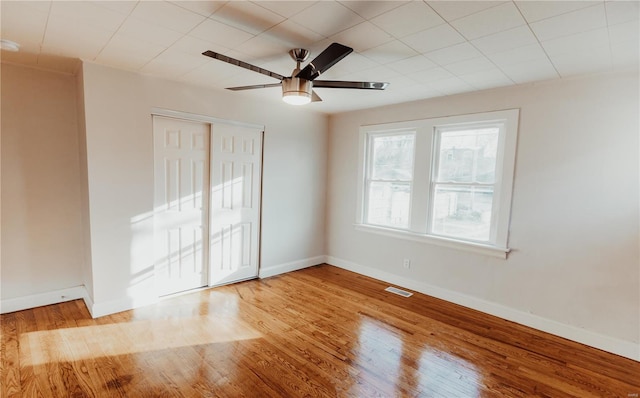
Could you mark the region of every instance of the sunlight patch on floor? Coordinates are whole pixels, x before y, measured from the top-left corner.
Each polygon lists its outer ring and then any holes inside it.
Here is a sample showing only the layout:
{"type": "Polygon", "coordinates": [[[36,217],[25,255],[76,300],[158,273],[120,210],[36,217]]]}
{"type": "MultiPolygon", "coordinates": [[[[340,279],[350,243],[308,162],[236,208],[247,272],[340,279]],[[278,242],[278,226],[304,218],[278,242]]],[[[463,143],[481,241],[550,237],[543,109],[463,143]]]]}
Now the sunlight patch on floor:
{"type": "Polygon", "coordinates": [[[20,346],[26,349],[20,361],[29,367],[53,362],[74,361],[92,358],[116,356],[142,352],[159,351],[176,348],[262,338],[261,334],[242,321],[229,317],[222,318],[216,317],[201,316],[185,318],[137,321],[128,323],[120,323],[41,331],[26,333],[20,337],[20,346]]]}

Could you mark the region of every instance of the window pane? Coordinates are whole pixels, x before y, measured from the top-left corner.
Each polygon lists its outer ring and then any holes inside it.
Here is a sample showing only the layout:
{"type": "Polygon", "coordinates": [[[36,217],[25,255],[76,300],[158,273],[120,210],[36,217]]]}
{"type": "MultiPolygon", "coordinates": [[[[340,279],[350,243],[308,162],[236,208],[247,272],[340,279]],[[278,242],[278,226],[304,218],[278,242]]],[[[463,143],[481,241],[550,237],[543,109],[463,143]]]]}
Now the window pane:
{"type": "Polygon", "coordinates": [[[438,182],[472,182],[493,183],[495,179],[495,173],[499,131],[498,127],[466,130],[448,131],[442,132],[440,138],[440,148],[438,170],[438,182]]]}
{"type": "Polygon", "coordinates": [[[396,135],[373,137],[372,142],[371,178],[375,180],[397,180],[408,181],[412,180],[413,166],[414,140],[414,134],[405,134],[401,135],[396,135]]]}
{"type": "Polygon", "coordinates": [[[490,237],[491,215],[492,211],[493,187],[451,186],[436,186],[433,207],[432,233],[436,234],[478,241],[489,241],[490,237]]]}
{"type": "Polygon", "coordinates": [[[409,214],[411,187],[406,183],[376,182],[372,182],[369,187],[368,200],[367,223],[398,228],[407,228],[409,225],[409,214]]]}

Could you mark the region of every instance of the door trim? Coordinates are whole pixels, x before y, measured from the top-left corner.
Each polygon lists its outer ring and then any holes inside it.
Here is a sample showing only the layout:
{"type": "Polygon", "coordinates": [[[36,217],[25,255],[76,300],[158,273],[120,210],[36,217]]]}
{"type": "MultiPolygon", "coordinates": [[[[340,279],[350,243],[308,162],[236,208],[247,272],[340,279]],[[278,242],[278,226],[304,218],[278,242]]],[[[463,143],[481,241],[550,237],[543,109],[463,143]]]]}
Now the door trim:
{"type": "Polygon", "coordinates": [[[264,132],[265,126],[263,125],[241,122],[233,120],[223,119],[217,118],[210,116],[191,113],[161,108],[151,107],[151,116],[160,116],[196,122],[201,122],[213,124],[217,123],[220,124],[224,124],[250,128],[260,129],[264,132]]]}

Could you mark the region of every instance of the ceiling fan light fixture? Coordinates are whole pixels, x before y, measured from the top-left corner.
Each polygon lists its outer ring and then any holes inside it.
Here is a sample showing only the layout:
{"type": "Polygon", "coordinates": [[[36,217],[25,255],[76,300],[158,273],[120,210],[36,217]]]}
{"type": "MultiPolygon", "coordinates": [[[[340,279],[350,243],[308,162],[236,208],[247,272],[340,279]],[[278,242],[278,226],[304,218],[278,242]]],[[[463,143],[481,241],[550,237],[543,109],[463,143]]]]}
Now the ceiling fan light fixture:
{"type": "Polygon", "coordinates": [[[282,80],[282,86],[283,94],[282,98],[284,102],[293,105],[304,105],[310,103],[312,98],[312,89],[313,85],[311,81],[297,78],[286,78],[282,80]]]}

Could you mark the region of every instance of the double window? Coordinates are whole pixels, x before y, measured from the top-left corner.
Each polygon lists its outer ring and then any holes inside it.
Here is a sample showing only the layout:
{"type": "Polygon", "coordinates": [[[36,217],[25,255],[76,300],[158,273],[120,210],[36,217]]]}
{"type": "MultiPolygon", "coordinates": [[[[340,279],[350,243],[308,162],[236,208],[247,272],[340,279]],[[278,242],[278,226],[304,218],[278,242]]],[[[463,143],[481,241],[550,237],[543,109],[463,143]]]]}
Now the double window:
{"type": "Polygon", "coordinates": [[[362,184],[359,201],[357,226],[365,230],[479,251],[504,257],[509,250],[507,244],[518,120],[518,110],[502,111],[390,124],[361,127],[361,165],[360,176],[362,184]]]}

